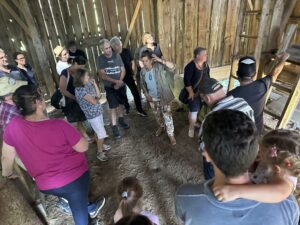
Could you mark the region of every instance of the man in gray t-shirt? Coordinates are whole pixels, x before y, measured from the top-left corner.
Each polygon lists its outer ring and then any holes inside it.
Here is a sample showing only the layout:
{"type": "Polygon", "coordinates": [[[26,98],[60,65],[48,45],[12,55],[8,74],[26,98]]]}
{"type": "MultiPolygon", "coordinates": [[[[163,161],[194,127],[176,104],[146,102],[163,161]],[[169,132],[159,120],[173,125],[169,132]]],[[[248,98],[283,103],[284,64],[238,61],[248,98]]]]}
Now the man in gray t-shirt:
{"type": "Polygon", "coordinates": [[[109,40],[105,39],[102,39],[99,44],[100,44],[100,48],[103,54],[97,57],[97,67],[99,76],[103,79],[104,87],[106,92],[106,96],[109,106],[111,110],[112,128],[113,135],[116,139],[121,137],[117,125],[117,117],[118,119],[118,124],[123,128],[128,130],[129,126],[124,120],[123,113],[124,109],[124,105],[126,98],[126,88],[124,84],[123,80],[125,76],[125,69],[120,55],[113,52],[112,51],[109,40]]]}
{"type": "Polygon", "coordinates": [[[274,204],[270,204],[244,199],[239,199],[228,202],[221,202],[216,199],[212,191],[213,188],[226,184],[239,184],[239,185],[251,183],[247,170],[254,161],[257,155],[258,147],[255,124],[243,112],[225,109],[214,112],[207,116],[203,125],[203,138],[205,145],[205,150],[204,155],[207,161],[212,163],[215,173],[215,178],[202,184],[194,185],[189,184],[181,186],[176,195],[176,215],[183,221],[185,225],[244,225],[298,225],[299,215],[299,211],[297,203],[295,199],[292,195],[282,202],[274,204]]]}

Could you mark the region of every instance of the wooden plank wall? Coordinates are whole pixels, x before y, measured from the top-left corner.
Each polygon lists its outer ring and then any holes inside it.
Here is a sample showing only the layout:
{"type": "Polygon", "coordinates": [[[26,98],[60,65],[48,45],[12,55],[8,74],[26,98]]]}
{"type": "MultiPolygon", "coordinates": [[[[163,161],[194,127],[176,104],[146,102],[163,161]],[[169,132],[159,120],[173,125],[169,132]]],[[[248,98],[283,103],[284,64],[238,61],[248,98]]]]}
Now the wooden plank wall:
{"type": "MultiPolygon", "coordinates": [[[[142,34],[146,31],[151,32],[160,44],[165,58],[176,63],[179,72],[183,71],[184,65],[193,58],[193,49],[198,46],[207,47],[209,55],[209,63],[211,67],[221,66],[230,64],[234,40],[236,31],[239,0],[144,0],[129,41],[129,48],[134,52],[136,48],[140,46],[142,34]]],[[[66,45],[69,40],[76,40],[87,55],[89,60],[89,68],[94,75],[96,71],[96,58],[100,53],[98,43],[101,38],[110,38],[117,35],[124,41],[138,0],[29,0],[29,4],[35,10],[32,10],[46,53],[49,59],[49,76],[52,76],[54,82],[58,82],[55,72],[55,60],[52,50],[58,44],[66,45]]],[[[7,11],[0,5],[1,30],[6,32],[0,32],[0,46],[4,48],[10,57],[12,52],[26,48],[29,63],[39,72],[39,65],[35,63],[35,57],[31,49],[35,45],[7,11]]],[[[245,31],[252,36],[257,28],[257,20],[253,14],[245,31]]],[[[256,43],[251,40],[245,41],[242,49],[245,54],[251,52],[256,43]]],[[[23,19],[22,11],[14,4],[24,0],[2,0],[10,4],[19,16],[23,19]]],[[[260,8],[259,1],[252,1],[255,9],[260,8]]],[[[46,85],[42,75],[37,78],[46,85]]],[[[294,11],[295,17],[299,17],[299,10],[294,11]]],[[[299,3],[295,8],[299,9],[299,3]]]]}
{"type": "Polygon", "coordinates": [[[209,57],[209,64],[213,67],[225,65],[229,64],[231,60],[231,55],[234,41],[237,22],[236,18],[238,14],[237,7],[239,5],[239,1],[235,0],[157,0],[158,37],[165,58],[171,60],[177,64],[179,72],[183,71],[184,65],[188,63],[192,58],[194,48],[198,46],[206,47],[208,49],[209,57]]]}

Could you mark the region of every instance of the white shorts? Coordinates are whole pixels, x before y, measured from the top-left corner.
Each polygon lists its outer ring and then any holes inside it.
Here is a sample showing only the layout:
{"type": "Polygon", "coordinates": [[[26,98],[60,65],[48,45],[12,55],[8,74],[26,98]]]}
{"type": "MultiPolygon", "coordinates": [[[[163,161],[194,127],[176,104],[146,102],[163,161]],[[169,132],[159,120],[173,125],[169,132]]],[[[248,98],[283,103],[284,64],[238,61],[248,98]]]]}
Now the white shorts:
{"type": "Polygon", "coordinates": [[[108,137],[108,136],[104,127],[103,116],[101,115],[92,119],[88,119],[88,121],[91,125],[91,126],[96,134],[98,138],[99,139],[103,139],[107,137],[108,137]]]}

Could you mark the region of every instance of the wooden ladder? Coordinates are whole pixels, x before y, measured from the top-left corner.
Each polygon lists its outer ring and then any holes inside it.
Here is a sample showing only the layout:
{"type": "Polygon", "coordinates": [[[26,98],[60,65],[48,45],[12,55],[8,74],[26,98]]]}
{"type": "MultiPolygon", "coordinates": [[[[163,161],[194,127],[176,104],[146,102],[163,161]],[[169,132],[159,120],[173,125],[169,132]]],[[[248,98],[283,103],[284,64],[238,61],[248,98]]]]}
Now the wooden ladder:
{"type": "MultiPolygon", "coordinates": [[[[267,27],[267,21],[272,14],[276,21],[278,14],[282,13],[282,8],[275,4],[274,8],[272,8],[271,0],[264,0],[262,10],[248,10],[245,2],[252,2],[248,0],[242,0],[240,6],[238,21],[241,21],[237,27],[236,35],[233,52],[231,68],[229,79],[228,88],[228,92],[234,88],[234,80],[238,80],[236,73],[238,65],[238,61],[240,57],[240,43],[242,38],[247,39],[257,39],[254,53],[254,57],[256,61],[257,72],[258,70],[263,47],[265,30],[270,30],[271,27],[267,27]],[[243,34],[242,31],[244,26],[245,16],[250,14],[261,14],[260,19],[258,33],[257,35],[253,35],[243,34]],[[272,10],[273,14],[270,13],[272,10]]],[[[286,126],[291,115],[298,102],[300,94],[300,74],[296,74],[294,85],[288,87],[279,83],[280,82],[274,82],[272,86],[289,94],[288,99],[281,114],[279,115],[267,109],[263,110],[266,113],[279,120],[275,128],[282,128],[286,126]]],[[[277,53],[287,50],[293,36],[297,28],[297,24],[292,24],[288,26],[288,27],[282,42],[281,41],[280,47],[277,53]]],[[[268,102],[272,89],[271,87],[268,93],[266,99],[268,102]]],[[[277,4],[283,4],[284,1],[278,0],[277,4]]],[[[272,35],[271,30],[269,35],[272,35]]]]}

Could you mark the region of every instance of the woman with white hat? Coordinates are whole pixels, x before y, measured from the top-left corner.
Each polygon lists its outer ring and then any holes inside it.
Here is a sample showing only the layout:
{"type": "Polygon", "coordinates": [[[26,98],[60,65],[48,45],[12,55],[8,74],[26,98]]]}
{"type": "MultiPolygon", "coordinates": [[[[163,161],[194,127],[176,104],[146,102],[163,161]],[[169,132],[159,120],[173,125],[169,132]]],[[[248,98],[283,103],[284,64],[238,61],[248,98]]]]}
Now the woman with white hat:
{"type": "Polygon", "coordinates": [[[58,60],[57,64],[56,65],[56,70],[58,75],[60,76],[62,71],[67,68],[71,66],[70,65],[68,62],[69,56],[69,51],[64,47],[59,45],[55,47],[53,51],[55,56],[58,60]]]}

